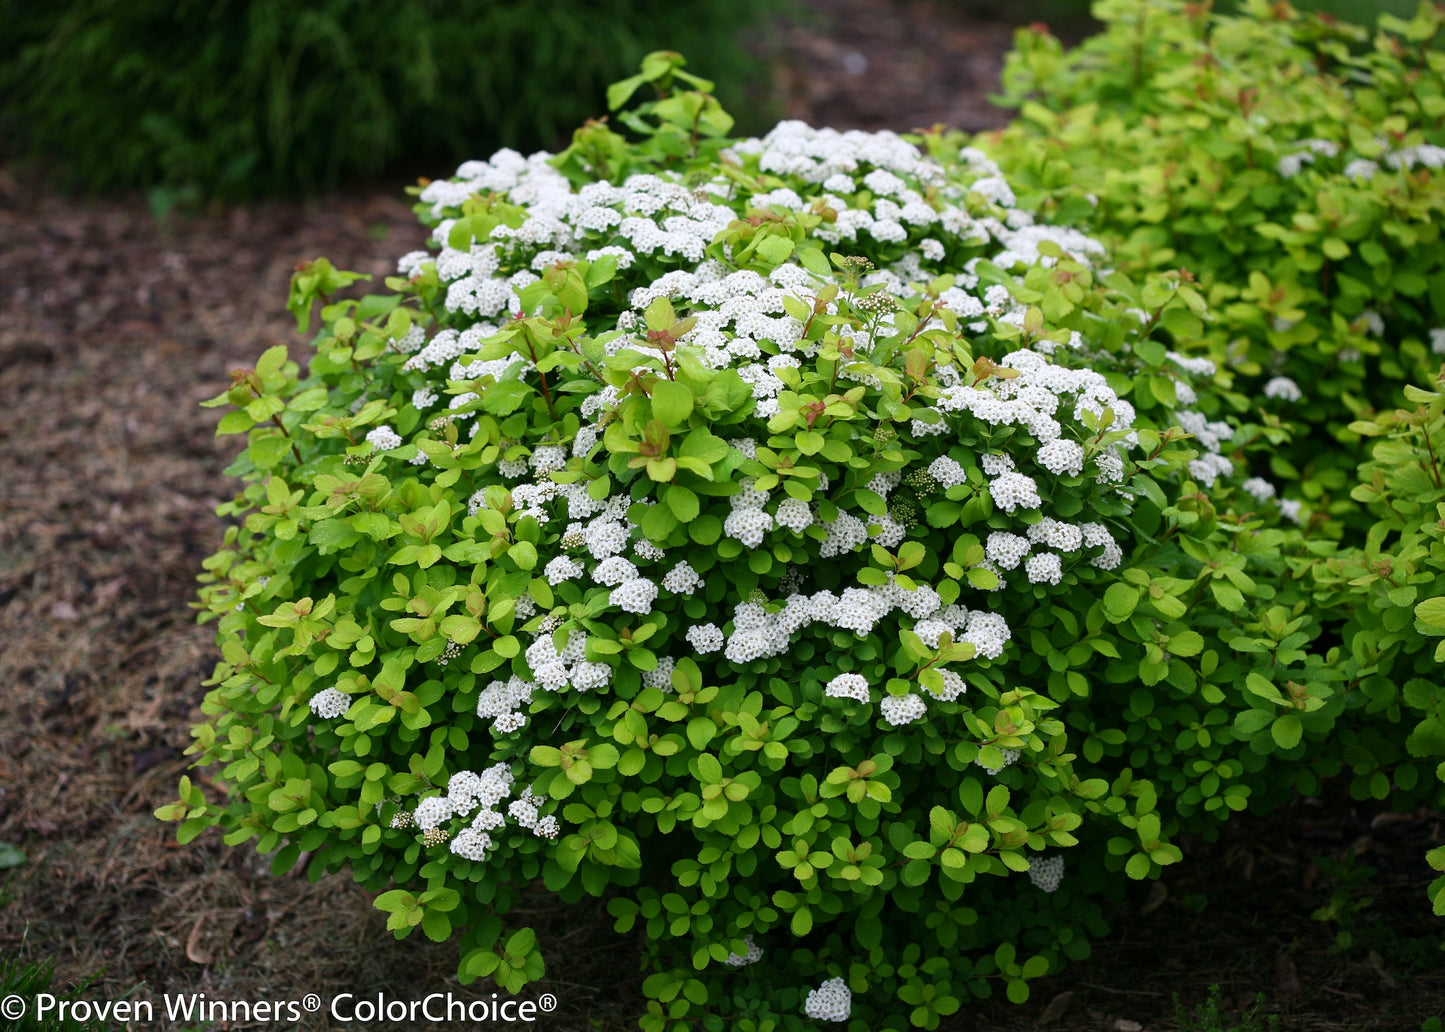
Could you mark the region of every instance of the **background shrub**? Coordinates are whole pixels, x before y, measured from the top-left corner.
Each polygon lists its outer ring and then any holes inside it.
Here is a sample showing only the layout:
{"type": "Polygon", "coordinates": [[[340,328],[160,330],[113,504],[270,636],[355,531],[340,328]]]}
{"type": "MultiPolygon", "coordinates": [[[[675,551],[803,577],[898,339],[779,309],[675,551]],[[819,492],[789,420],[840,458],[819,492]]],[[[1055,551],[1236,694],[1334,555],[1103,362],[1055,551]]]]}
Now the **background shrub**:
{"type": "MultiPolygon", "coordinates": [[[[1445,754],[1445,708],[1437,690],[1434,607],[1441,493],[1438,458],[1439,396],[1410,382],[1434,384],[1445,352],[1445,247],[1439,236],[1445,197],[1445,56],[1438,47],[1445,8],[1423,3],[1410,21],[1383,14],[1376,31],[1299,14],[1287,4],[1245,3],[1240,18],[1166,0],[1105,0],[1094,7],[1107,30],[1071,52],[1038,31],[1022,30],[1005,74],[1009,97],[1023,108],[1015,124],[980,141],[1050,218],[1091,227],[1123,269],[1188,267],[1210,304],[1204,323],[1165,329],[1167,338],[1200,342],[1219,365],[1217,390],[1199,400],[1207,411],[1246,413],[1255,425],[1225,449],[1233,464],[1258,476],[1257,492],[1285,491],[1304,532],[1281,539],[1268,586],[1242,585],[1253,620],[1222,630],[1221,641],[1238,660],[1257,707],[1232,723],[1251,748],[1239,758],[1248,767],[1267,754],[1279,787],[1315,794],[1324,779],[1344,775],[1357,798],[1440,802],[1434,767],[1445,754]],[[1261,657],[1287,657],[1293,668],[1263,669],[1261,657]]],[[[1259,784],[1255,803],[1280,798],[1259,784]]],[[[1265,543],[1251,534],[1239,542],[1247,551],[1265,543]]]]}
{"type": "Polygon", "coordinates": [[[517,148],[556,147],[576,123],[605,111],[603,88],[659,46],[706,52],[726,94],[735,96],[759,64],[741,45],[741,34],[774,7],[757,0],[671,4],[657,0],[594,0],[565,7],[529,0],[422,0],[399,7],[367,0],[329,0],[300,4],[277,0],[74,0],[44,6],[6,1],[0,8],[7,39],[0,61],[0,117],[27,151],[58,157],[57,175],[68,186],[90,191],[137,187],[188,188],[192,196],[235,198],[322,188],[405,161],[412,175],[421,162],[454,160],[504,142],[517,148]]]}
{"type": "Polygon", "coordinates": [[[1122,269],[1187,267],[1197,278],[1214,316],[1207,329],[1208,349],[1236,393],[1229,403],[1294,425],[1293,445],[1279,450],[1260,471],[1293,483],[1319,514],[1352,519],[1351,484],[1361,454],[1348,424],[1359,411],[1398,404],[1405,382],[1429,382],[1445,348],[1445,254],[1439,235],[1445,208],[1445,52],[1433,47],[1445,22],[1440,6],[1424,3],[1411,21],[1381,15],[1378,32],[1298,13],[1290,5],[1251,0],[1236,18],[1172,0],[1105,0],[1094,7],[1107,29],[1070,52],[1047,34],[1023,29],[1005,70],[1006,99],[1021,106],[1019,119],[983,143],[1047,217],[1089,226],[1122,269]]]}

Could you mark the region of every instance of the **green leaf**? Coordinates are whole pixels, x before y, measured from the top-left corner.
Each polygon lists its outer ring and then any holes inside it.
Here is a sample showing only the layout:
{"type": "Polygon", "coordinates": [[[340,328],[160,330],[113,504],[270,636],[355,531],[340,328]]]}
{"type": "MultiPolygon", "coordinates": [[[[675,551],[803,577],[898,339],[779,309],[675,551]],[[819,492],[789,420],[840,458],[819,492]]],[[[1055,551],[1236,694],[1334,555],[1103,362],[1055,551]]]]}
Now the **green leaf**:
{"type": "Polygon", "coordinates": [[[639,73],[609,85],[606,92],[606,99],[609,110],[615,111],[621,108],[632,96],[638,88],[648,81],[646,75],[639,73]]]}
{"type": "Polygon", "coordinates": [[[1237,612],[1244,608],[1244,598],[1240,590],[1226,581],[1220,580],[1213,580],[1210,585],[1211,591],[1219,605],[1229,612],[1237,612]]]}
{"type": "Polygon", "coordinates": [[[678,521],[684,524],[691,522],[698,516],[700,509],[698,496],[688,488],[673,484],[666,487],[663,492],[663,497],[666,504],[678,521]]]}
{"type": "Polygon", "coordinates": [[[1299,717],[1296,713],[1286,713],[1277,719],[1271,727],[1271,733],[1274,740],[1282,749],[1292,749],[1300,743],[1302,736],[1302,729],[1299,717]]]}
{"type": "Polygon", "coordinates": [[[1417,629],[1422,633],[1431,634],[1445,634],[1445,597],[1437,597],[1423,600],[1415,606],[1415,613],[1417,629]]]}
{"type": "Polygon", "coordinates": [[[1103,603],[1105,613],[1114,623],[1122,622],[1130,617],[1137,606],[1139,599],[1139,589],[1125,583],[1114,583],[1105,591],[1103,603]]]}
{"type": "Polygon", "coordinates": [[[694,397],[691,391],[686,385],[672,380],[658,379],[652,386],[652,410],[655,417],[671,428],[677,428],[685,425],[692,412],[694,404],[694,397]]]}
{"type": "Polygon", "coordinates": [[[1170,636],[1167,647],[1170,654],[1180,657],[1192,657],[1199,654],[1203,650],[1204,639],[1198,632],[1190,630],[1176,632],[1170,636]]]}
{"type": "Polygon", "coordinates": [[[434,942],[444,942],[450,937],[452,929],[450,919],[447,914],[429,910],[422,918],[421,925],[424,934],[434,942]]]}
{"type": "Polygon", "coordinates": [[[507,555],[521,570],[532,570],[538,562],[538,554],[534,545],[526,541],[519,541],[508,548],[507,555]]]}
{"type": "Polygon", "coordinates": [[[777,235],[771,235],[758,242],[756,249],[756,254],[772,265],[780,265],[794,253],[795,243],[789,238],[777,235]]]}

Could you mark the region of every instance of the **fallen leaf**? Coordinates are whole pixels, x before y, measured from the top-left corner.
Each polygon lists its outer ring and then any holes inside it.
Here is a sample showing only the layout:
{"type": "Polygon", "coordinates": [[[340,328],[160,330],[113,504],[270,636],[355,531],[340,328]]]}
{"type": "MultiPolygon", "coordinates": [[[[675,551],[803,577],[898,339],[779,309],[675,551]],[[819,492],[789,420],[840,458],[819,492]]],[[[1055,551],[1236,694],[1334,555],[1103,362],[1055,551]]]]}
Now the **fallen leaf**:
{"type": "Polygon", "coordinates": [[[1141,916],[1147,916],[1160,908],[1168,898],[1168,889],[1162,882],[1156,881],[1151,884],[1148,898],[1140,911],[1141,916]]]}
{"type": "Polygon", "coordinates": [[[1041,1026],[1056,1024],[1062,1019],[1074,995],[1073,991],[1065,991],[1055,996],[1047,1005],[1035,1024],[1041,1026]]]}

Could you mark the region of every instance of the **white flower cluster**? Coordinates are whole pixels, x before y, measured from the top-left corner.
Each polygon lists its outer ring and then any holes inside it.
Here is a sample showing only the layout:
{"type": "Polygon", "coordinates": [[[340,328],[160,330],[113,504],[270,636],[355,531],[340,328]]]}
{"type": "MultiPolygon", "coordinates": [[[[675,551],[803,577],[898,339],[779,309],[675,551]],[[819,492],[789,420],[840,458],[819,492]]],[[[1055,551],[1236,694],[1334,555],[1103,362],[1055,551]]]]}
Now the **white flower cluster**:
{"type": "Polygon", "coordinates": [[[1361,158],[1356,158],[1347,163],[1342,172],[1347,178],[1354,179],[1371,180],[1379,172],[1379,165],[1372,160],[1361,158]]]}
{"type": "Polygon", "coordinates": [[[821,986],[808,992],[804,1007],[805,1015],[811,1019],[838,1022],[847,1021],[851,1014],[852,993],[841,977],[834,977],[823,982],[821,986]]]}
{"type": "Polygon", "coordinates": [[[1385,155],[1385,163],[1392,169],[1410,169],[1421,166],[1433,169],[1445,169],[1445,147],[1427,144],[1422,144],[1417,146],[1402,148],[1385,155]]]}
{"type": "Polygon", "coordinates": [[[365,439],[377,451],[389,451],[401,447],[403,441],[397,432],[389,426],[382,425],[373,429],[366,434],[365,439]]]}
{"type": "Polygon", "coordinates": [[[312,713],[323,719],[333,719],[341,716],[350,708],[351,702],[350,697],[335,687],[329,687],[322,690],[312,697],[309,704],[312,713]]]}
{"type": "Polygon", "coordinates": [[[727,660],[741,665],[787,652],[795,636],[815,624],[849,631],[861,637],[871,634],[877,624],[896,610],[917,621],[932,617],[945,623],[957,641],[972,642],[980,655],[997,659],[1009,638],[1008,626],[1000,615],[984,611],[972,611],[957,605],[942,607],[937,591],[923,583],[908,591],[890,579],[889,583],[865,588],[845,588],[840,594],[825,589],[810,595],[794,592],[776,610],[750,601],[735,606],[731,633],[724,635],[724,650],[727,660]]]}
{"type": "Polygon", "coordinates": [[[479,694],[476,712],[479,717],[492,720],[494,733],[509,733],[525,726],[526,718],[522,711],[531,703],[533,693],[540,688],[547,691],[590,691],[600,689],[610,682],[613,670],[609,665],[585,660],[587,634],[575,628],[570,630],[564,647],[559,653],[550,632],[539,632],[524,654],[534,680],[527,680],[513,673],[506,681],[493,680],[479,694]]]}
{"type": "MultiPolygon", "coordinates": [[[[442,825],[453,820],[471,818],[470,822],[450,837],[450,852],[470,860],[482,861],[494,844],[492,833],[505,826],[507,817],[497,808],[511,793],[514,778],[506,763],[499,763],[480,773],[464,770],[456,772],[449,780],[446,795],[429,797],[420,801],[410,815],[399,813],[393,820],[392,827],[413,826],[426,833],[428,844],[447,840],[442,825]]],[[[540,817],[538,811],[546,801],[545,797],[535,796],[529,786],[508,808],[508,812],[517,823],[540,837],[555,838],[558,830],[555,816],[540,817]]]]}
{"type": "Polygon", "coordinates": [[[763,955],[763,950],[755,944],[753,936],[749,935],[743,939],[747,950],[741,955],[731,952],[723,961],[730,966],[740,967],[756,963],[763,955]]]}
{"type": "Polygon", "coordinates": [[[1222,445],[1233,437],[1234,430],[1229,424],[1222,421],[1209,421],[1205,415],[1193,410],[1182,410],[1175,413],[1179,426],[1193,436],[1195,444],[1202,450],[1202,455],[1188,463],[1189,473],[1206,488],[1212,487],[1219,478],[1232,475],[1234,469],[1232,461],[1220,452],[1222,445]]]}
{"type": "Polygon", "coordinates": [[[853,699],[860,702],[867,703],[870,699],[870,691],[866,680],[861,675],[850,673],[836,675],[825,687],[824,695],[829,697],[853,699]]]}
{"type": "Polygon", "coordinates": [[[1303,396],[1301,389],[1295,381],[1287,377],[1278,376],[1267,381],[1263,389],[1263,393],[1266,398],[1282,400],[1289,402],[1299,401],[1303,396]]]}
{"type": "Polygon", "coordinates": [[[911,693],[900,696],[885,696],[878,706],[884,719],[892,726],[901,726],[923,718],[928,710],[921,696],[911,693]]]}
{"type": "Polygon", "coordinates": [[[1241,484],[1242,490],[1251,496],[1259,503],[1263,503],[1275,497],[1277,492],[1275,486],[1261,477],[1251,477],[1241,484]]]}
{"type": "MultiPolygon", "coordinates": [[[[1004,767],[1010,766],[1018,760],[1021,755],[1021,750],[1013,748],[1004,748],[999,750],[1002,755],[1004,762],[1004,767]]],[[[1003,768],[998,768],[990,767],[983,763],[981,759],[976,758],[974,762],[992,776],[1000,773],[1003,768]]]]}
{"type": "Polygon", "coordinates": [[[1292,146],[1303,149],[1282,156],[1277,163],[1277,170],[1283,178],[1292,178],[1297,175],[1305,164],[1313,164],[1317,154],[1331,159],[1339,153],[1339,145],[1331,141],[1316,139],[1296,141],[1292,146]]]}
{"type": "Polygon", "coordinates": [[[1056,856],[1036,858],[1032,861],[1028,870],[1028,876],[1033,885],[1047,893],[1055,893],[1061,882],[1064,869],[1064,857],[1056,856]]]}

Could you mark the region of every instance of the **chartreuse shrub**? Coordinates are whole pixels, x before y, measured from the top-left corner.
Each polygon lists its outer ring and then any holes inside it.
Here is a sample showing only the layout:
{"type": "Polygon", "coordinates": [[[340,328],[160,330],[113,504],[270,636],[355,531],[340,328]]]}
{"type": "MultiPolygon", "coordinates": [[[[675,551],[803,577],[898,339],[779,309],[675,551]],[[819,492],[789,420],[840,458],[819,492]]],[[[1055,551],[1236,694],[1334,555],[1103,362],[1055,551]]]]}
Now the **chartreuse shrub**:
{"type": "Polygon", "coordinates": [[[1106,30],[1070,51],[1041,30],[1022,29],[1006,65],[1004,99],[1022,110],[1011,126],[979,143],[1003,166],[1022,201],[1051,221],[1087,226],[1119,267],[1131,273],[1184,266],[1196,277],[1214,315],[1204,339],[1226,382],[1253,410],[1295,424],[1294,446],[1277,451],[1258,471],[1286,481],[1322,515],[1350,516],[1357,439],[1347,426],[1358,412],[1398,405],[1404,382],[1428,382],[1445,351],[1445,246],[1439,234],[1445,210],[1445,51],[1438,46],[1445,8],[1425,2],[1411,20],[1381,14],[1376,31],[1295,11],[1289,4],[1247,0],[1232,17],[1180,0],[1100,0],[1093,9],[1106,30]]]}
{"type": "Polygon", "coordinates": [[[186,841],[212,825],[291,867],[307,852],[311,876],[344,867],[374,892],[396,935],[458,936],[462,978],[489,976],[512,992],[545,972],[540,944],[508,915],[523,886],[539,883],[565,901],[603,895],[620,932],[644,937],[645,1028],[799,1028],[810,1018],[865,1028],[933,1027],[971,998],[1000,990],[1015,1000],[1104,931],[1103,905],[1182,856],[1174,840],[1312,779],[1332,726],[1362,706],[1344,687],[1352,660],[1304,647],[1325,633],[1312,607],[1312,547],[1268,482],[1229,460],[1283,444],[1281,426],[1220,418],[1216,363],[1170,347],[1203,330],[1204,299],[1185,273],[1134,277],[1099,266],[1099,244],[1073,229],[1040,225],[988,159],[943,142],[782,124],[760,139],[731,139],[732,120],[674,55],[654,54],[610,95],[619,108],[640,88],[654,97],[619,116],[632,139],[593,121],[557,156],[500,152],[416,191],[432,247],[406,255],[382,289],[351,298],[361,277],[317,260],[297,271],[290,304],[304,329],[318,299],[322,323],[305,372],[276,347],[233,377],[219,431],[245,436],[225,547],[208,562],[201,604],[223,650],[194,750],[228,788],[218,801],[190,782],[164,811],[186,841]]]}
{"type": "Polygon", "coordinates": [[[657,45],[707,49],[729,88],[739,87],[757,68],[738,36],[774,5],[713,0],[680,6],[655,0],[595,0],[570,6],[565,17],[539,0],[419,0],[401,7],[369,0],[219,0],[85,0],[57,5],[5,3],[6,47],[0,55],[0,121],[17,147],[46,156],[52,176],[86,191],[153,187],[199,198],[243,198],[321,188],[379,172],[410,155],[466,155],[483,140],[550,146],[599,107],[605,86],[657,45]]]}
{"type": "MultiPolygon", "coordinates": [[[[1359,671],[1360,688],[1375,708],[1398,707],[1412,726],[1403,742],[1360,741],[1353,751],[1372,760],[1387,746],[1406,754],[1408,780],[1432,783],[1430,768],[1445,782],[1445,728],[1445,689],[1438,674],[1445,659],[1445,392],[1445,373],[1442,369],[1431,391],[1408,385],[1403,393],[1413,408],[1383,412],[1353,425],[1352,429],[1373,442],[1369,460],[1362,465],[1354,495],[1375,519],[1364,548],[1344,551],[1315,566],[1319,605],[1346,613],[1343,638],[1359,671]]],[[[1435,913],[1445,917],[1445,876],[1429,887],[1435,913]]],[[[1436,871],[1445,871],[1445,848],[1436,848],[1427,857],[1436,871]]]]}
{"type": "Polygon", "coordinates": [[[1269,726],[1280,783],[1313,793],[1322,779],[1345,773],[1356,798],[1392,799],[1399,806],[1442,799],[1431,772],[1444,755],[1430,653],[1414,629],[1410,596],[1423,582],[1392,581],[1387,560],[1418,565],[1435,526],[1434,483],[1410,449],[1427,446],[1419,416],[1395,416],[1395,406],[1425,400],[1409,382],[1434,383],[1445,348],[1445,249],[1439,235],[1445,184],[1445,57],[1438,45],[1445,12],[1424,4],[1412,20],[1380,16],[1377,32],[1298,14],[1287,4],[1242,3],[1242,17],[1214,16],[1205,5],[1113,0],[1095,5],[1107,31],[1068,53],[1042,32],[1022,31],[1005,75],[1007,94],[1023,111],[1011,128],[979,141],[1006,169],[1022,201],[1052,221],[1088,225],[1120,267],[1136,275],[1151,268],[1187,267],[1210,305],[1201,329],[1178,306],[1158,319],[1161,339],[1195,339],[1220,366],[1214,389],[1198,398],[1205,414],[1249,413],[1256,426],[1227,445],[1228,465],[1204,454],[1189,465],[1199,482],[1242,465],[1255,475],[1260,498],[1284,488],[1286,514],[1305,522],[1305,536],[1278,553],[1289,568],[1278,604],[1262,609],[1253,631],[1225,633],[1230,651],[1293,657],[1329,678],[1322,688],[1294,675],[1245,678],[1257,708],[1234,718],[1234,732],[1268,749],[1257,728],[1269,726]],[[1270,452],[1237,448],[1262,432],[1274,445],[1270,452]],[[1369,460],[1358,441],[1391,434],[1369,460]],[[1412,500],[1402,508],[1379,501],[1390,492],[1412,500]],[[1297,594],[1301,579],[1318,584],[1306,597],[1297,594]],[[1412,425],[1413,443],[1399,438],[1412,425]]]}

